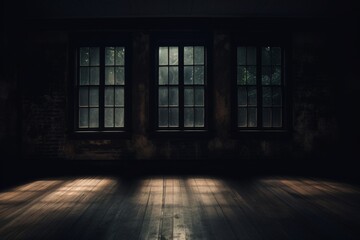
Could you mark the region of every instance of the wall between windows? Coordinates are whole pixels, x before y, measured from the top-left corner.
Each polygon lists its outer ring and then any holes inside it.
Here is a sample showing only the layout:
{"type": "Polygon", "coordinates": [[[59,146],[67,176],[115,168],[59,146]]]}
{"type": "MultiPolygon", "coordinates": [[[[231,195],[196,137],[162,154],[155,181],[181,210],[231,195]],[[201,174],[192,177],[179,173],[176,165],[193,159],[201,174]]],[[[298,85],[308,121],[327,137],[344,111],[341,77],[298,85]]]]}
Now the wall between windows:
{"type": "MultiPolygon", "coordinates": [[[[68,86],[72,77],[70,65],[70,30],[60,24],[60,28],[29,28],[16,34],[16,57],[17,78],[20,83],[17,87],[16,96],[20,102],[21,127],[10,128],[20,132],[20,143],[21,164],[30,168],[42,167],[47,170],[65,166],[70,167],[72,162],[93,161],[99,166],[114,163],[120,169],[124,166],[133,166],[133,172],[145,171],[152,165],[167,171],[171,168],[203,169],[209,166],[216,170],[224,169],[235,173],[249,167],[258,171],[280,171],[289,172],[334,169],[341,171],[351,171],[351,156],[341,151],[353,143],[352,136],[347,135],[348,127],[343,128],[343,115],[347,109],[343,108],[349,88],[342,87],[355,80],[351,70],[343,71],[348,65],[351,69],[353,56],[340,33],[335,37],[332,29],[327,28],[320,30],[301,25],[287,30],[290,41],[290,58],[287,66],[290,74],[289,78],[292,122],[288,134],[265,133],[265,134],[240,133],[235,136],[231,127],[231,88],[232,74],[231,63],[232,35],[238,32],[237,26],[224,29],[214,27],[205,29],[212,34],[213,55],[211,72],[213,83],[209,93],[213,110],[209,120],[213,122],[209,137],[198,137],[156,136],[151,133],[150,119],[151,79],[153,69],[150,64],[151,54],[151,30],[143,29],[126,29],[132,35],[132,75],[131,79],[132,97],[132,128],[129,137],[115,136],[108,138],[73,138],[69,128],[69,112],[71,108],[68,86]],[[343,157],[347,158],[341,166],[337,165],[343,157]],[[346,50],[337,47],[340,43],[346,50]]],[[[343,30],[352,37],[353,30],[343,30]]],[[[84,169],[88,165],[81,165],[84,169]]]]}

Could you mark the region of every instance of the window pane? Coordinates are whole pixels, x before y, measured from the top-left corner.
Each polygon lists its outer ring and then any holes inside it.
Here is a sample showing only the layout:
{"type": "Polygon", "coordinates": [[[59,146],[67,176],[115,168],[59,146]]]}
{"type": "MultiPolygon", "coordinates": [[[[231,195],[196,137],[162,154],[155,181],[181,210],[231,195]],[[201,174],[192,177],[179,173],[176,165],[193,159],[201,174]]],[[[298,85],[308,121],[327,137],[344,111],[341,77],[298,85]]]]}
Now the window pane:
{"type": "Polygon", "coordinates": [[[99,106],[99,92],[98,88],[94,87],[91,87],[90,90],[90,95],[89,93],[90,99],[89,98],[90,106],[96,107],[99,106]]]}
{"type": "Polygon", "coordinates": [[[194,73],[195,84],[204,84],[204,67],[195,67],[195,75],[194,73]]]}
{"type": "Polygon", "coordinates": [[[248,108],[248,127],[256,127],[257,125],[257,115],[256,108],[248,108]]]}
{"type": "Polygon", "coordinates": [[[276,85],[280,85],[281,83],[281,68],[279,67],[273,67],[272,71],[273,70],[271,81],[271,84],[276,85]]]}
{"type": "Polygon", "coordinates": [[[271,127],[271,108],[263,108],[263,126],[266,127],[271,127]]]}
{"type": "Polygon", "coordinates": [[[281,88],[279,87],[273,87],[272,90],[272,104],[275,106],[281,106],[282,104],[282,99],[281,88]]]}
{"type": "Polygon", "coordinates": [[[272,111],[272,121],[273,127],[281,127],[282,125],[282,113],[281,108],[273,108],[272,111]]]}
{"type": "Polygon", "coordinates": [[[164,85],[168,84],[168,67],[159,67],[159,85],[164,85]]]}
{"type": "Polygon", "coordinates": [[[168,108],[159,108],[159,121],[158,126],[161,127],[168,127],[168,108]]]}
{"type": "Polygon", "coordinates": [[[114,67],[106,67],[105,70],[105,85],[114,85],[114,67]]]}
{"type": "Polygon", "coordinates": [[[159,106],[168,106],[168,88],[166,87],[160,87],[159,90],[159,106]]]}
{"type": "Polygon", "coordinates": [[[100,77],[99,71],[99,67],[91,67],[90,70],[90,85],[99,85],[99,75],[100,77]]]}
{"type": "Polygon", "coordinates": [[[248,47],[247,50],[247,65],[256,65],[256,48],[254,47],[248,47]]]}
{"type": "Polygon", "coordinates": [[[272,65],[281,65],[281,48],[279,47],[272,47],[271,49],[271,53],[272,59],[271,57],[272,65]]]}
{"type": "Polygon", "coordinates": [[[89,83],[89,68],[87,67],[80,67],[80,85],[88,85],[89,83]]]}
{"type": "Polygon", "coordinates": [[[125,48],[123,47],[116,47],[116,51],[115,64],[117,65],[121,65],[122,67],[125,63],[125,48]]]}
{"type": "Polygon", "coordinates": [[[116,87],[115,90],[115,106],[124,106],[124,88],[122,87],[116,87]]]}
{"type": "Polygon", "coordinates": [[[93,66],[99,66],[99,48],[95,47],[91,47],[93,48],[90,48],[90,65],[93,66]]]}
{"type": "Polygon", "coordinates": [[[195,106],[204,106],[204,89],[201,87],[197,87],[195,90],[195,106]]]}
{"type": "Polygon", "coordinates": [[[245,87],[238,87],[238,106],[246,106],[247,104],[247,88],[245,87]]]}
{"type": "Polygon", "coordinates": [[[89,102],[88,97],[88,87],[81,87],[79,90],[79,106],[85,107],[83,106],[88,106],[89,102]]]}
{"type": "Polygon", "coordinates": [[[191,87],[186,87],[184,90],[184,105],[187,106],[194,106],[194,89],[191,87]]]}
{"type": "Polygon", "coordinates": [[[105,108],[105,113],[104,111],[105,117],[104,115],[105,120],[104,118],[105,127],[114,127],[114,109],[112,108],[105,108]]]}
{"type": "Polygon", "coordinates": [[[192,108],[185,108],[184,111],[184,126],[187,127],[193,127],[194,125],[194,109],[192,108]]]}
{"type": "Polygon", "coordinates": [[[169,50],[170,50],[170,54],[169,59],[170,57],[170,61],[169,65],[178,65],[178,47],[170,47],[169,50]]]}
{"type": "Polygon", "coordinates": [[[114,47],[106,47],[105,50],[105,65],[114,65],[115,55],[115,51],[114,47]]]}
{"type": "Polygon", "coordinates": [[[256,106],[257,104],[257,92],[256,87],[248,87],[248,105],[251,106],[256,106]]]}
{"type": "Polygon", "coordinates": [[[80,108],[79,111],[79,127],[82,128],[87,128],[89,124],[88,123],[88,108],[80,108]]]}
{"type": "Polygon", "coordinates": [[[169,84],[178,84],[178,67],[169,67],[169,84]]]}
{"type": "Polygon", "coordinates": [[[194,47],[195,53],[195,64],[198,65],[203,65],[204,63],[204,47],[198,46],[196,47],[194,47]]]}
{"type": "Polygon", "coordinates": [[[159,65],[168,65],[168,47],[159,47],[159,65]]]}
{"type": "Polygon", "coordinates": [[[89,66],[90,59],[89,58],[89,48],[87,47],[83,47],[85,48],[80,48],[80,66],[89,66]]]}
{"type": "Polygon", "coordinates": [[[271,65],[271,56],[270,47],[263,47],[262,50],[262,65],[271,65]]]}
{"type": "Polygon", "coordinates": [[[247,108],[238,108],[238,127],[247,127],[247,108]]]}
{"type": "Polygon", "coordinates": [[[204,108],[195,108],[195,127],[204,127],[204,108]]]}
{"type": "Polygon", "coordinates": [[[252,66],[253,67],[247,67],[247,84],[250,85],[256,85],[256,67],[252,66]]]}
{"type": "Polygon", "coordinates": [[[263,105],[266,106],[272,106],[272,98],[271,87],[264,87],[262,88],[263,90],[263,105]]]}
{"type": "Polygon", "coordinates": [[[271,67],[262,67],[262,84],[265,85],[270,85],[271,81],[271,67]]]}
{"type": "Polygon", "coordinates": [[[114,106],[114,88],[112,87],[106,87],[105,90],[105,106],[114,106]]]}
{"type": "Polygon", "coordinates": [[[193,47],[184,47],[184,65],[193,65],[193,47]]]}
{"type": "Polygon", "coordinates": [[[177,106],[179,105],[179,101],[178,88],[176,87],[170,87],[169,90],[169,105],[172,106],[177,106]]]}
{"type": "Polygon", "coordinates": [[[125,83],[125,71],[124,67],[116,67],[115,70],[115,84],[118,85],[124,85],[125,83]]]}
{"type": "Polygon", "coordinates": [[[237,50],[237,64],[240,65],[245,65],[246,63],[246,48],[244,47],[238,47],[237,50]]]}
{"type": "Polygon", "coordinates": [[[93,128],[98,128],[99,126],[99,112],[98,108],[90,108],[90,127],[93,128]]]}
{"type": "Polygon", "coordinates": [[[237,70],[237,84],[242,85],[246,85],[246,67],[238,67],[237,70]]]}
{"type": "Polygon", "coordinates": [[[169,126],[172,127],[178,127],[179,125],[179,112],[178,108],[170,108],[169,111],[169,126]]]}
{"type": "Polygon", "coordinates": [[[115,108],[115,127],[124,127],[124,108],[115,108]]]}
{"type": "Polygon", "coordinates": [[[190,67],[184,67],[184,84],[189,85],[193,84],[193,68],[192,66],[190,67]]]}

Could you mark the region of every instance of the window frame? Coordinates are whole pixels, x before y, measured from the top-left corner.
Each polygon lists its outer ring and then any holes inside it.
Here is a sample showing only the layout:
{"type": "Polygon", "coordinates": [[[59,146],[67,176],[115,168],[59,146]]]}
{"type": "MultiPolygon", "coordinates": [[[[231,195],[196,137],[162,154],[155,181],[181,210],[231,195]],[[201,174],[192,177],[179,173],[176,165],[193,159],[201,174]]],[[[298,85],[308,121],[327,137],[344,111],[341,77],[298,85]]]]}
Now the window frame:
{"type": "MultiPolygon", "coordinates": [[[[131,123],[131,107],[132,103],[131,94],[131,64],[131,55],[132,51],[131,44],[131,40],[129,34],[123,33],[91,32],[79,32],[71,35],[71,40],[69,50],[70,75],[68,84],[69,108],[68,127],[70,136],[74,138],[83,137],[106,138],[114,136],[119,137],[129,137],[132,126],[131,123]],[[100,52],[99,57],[99,123],[99,128],[80,128],[79,125],[79,83],[78,85],[79,77],[79,53],[81,47],[98,47],[100,52]],[[125,72],[124,79],[125,77],[124,92],[124,127],[105,127],[104,121],[105,101],[105,78],[105,47],[125,47],[125,61],[124,68],[125,72]]],[[[114,87],[117,85],[109,85],[114,87]]]]}
{"type": "MultiPolygon", "coordinates": [[[[195,135],[200,136],[207,136],[212,125],[211,117],[212,117],[211,99],[212,81],[211,69],[212,57],[211,38],[208,33],[168,32],[164,33],[156,33],[151,36],[151,70],[152,76],[150,80],[150,88],[151,96],[149,110],[150,108],[150,114],[151,134],[159,136],[163,134],[167,136],[172,135],[177,137],[195,135]],[[159,47],[178,47],[179,49],[179,72],[179,127],[170,127],[166,128],[158,127],[158,91],[159,87],[158,80],[159,57],[158,52],[159,47]],[[187,127],[181,126],[181,121],[183,124],[184,110],[185,108],[183,98],[184,90],[185,88],[183,74],[183,70],[185,65],[183,61],[183,51],[186,46],[204,46],[204,78],[205,76],[204,87],[204,127],[187,127]]],[[[188,85],[192,87],[197,85],[188,85]]]]}

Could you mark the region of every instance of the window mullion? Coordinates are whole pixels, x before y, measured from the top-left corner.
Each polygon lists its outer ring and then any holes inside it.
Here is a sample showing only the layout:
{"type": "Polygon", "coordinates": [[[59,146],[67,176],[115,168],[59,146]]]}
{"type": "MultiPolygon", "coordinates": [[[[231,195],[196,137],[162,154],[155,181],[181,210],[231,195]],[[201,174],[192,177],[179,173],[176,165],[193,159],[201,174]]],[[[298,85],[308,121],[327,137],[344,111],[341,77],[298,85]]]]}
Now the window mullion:
{"type": "Polygon", "coordinates": [[[104,124],[104,119],[105,103],[104,98],[105,86],[105,47],[103,46],[104,47],[100,47],[100,72],[99,91],[99,126],[100,130],[104,130],[105,129],[104,124]]]}
{"type": "Polygon", "coordinates": [[[258,128],[262,128],[263,126],[263,119],[262,112],[263,114],[262,99],[262,62],[261,64],[262,59],[261,58],[262,54],[262,50],[261,46],[257,46],[257,56],[256,61],[257,69],[256,73],[257,93],[257,113],[258,117],[257,118],[257,122],[258,128]]]}
{"type": "Polygon", "coordinates": [[[179,65],[179,79],[178,83],[179,89],[179,128],[182,129],[184,128],[184,46],[180,45],[179,46],[179,57],[178,61],[179,65]]]}

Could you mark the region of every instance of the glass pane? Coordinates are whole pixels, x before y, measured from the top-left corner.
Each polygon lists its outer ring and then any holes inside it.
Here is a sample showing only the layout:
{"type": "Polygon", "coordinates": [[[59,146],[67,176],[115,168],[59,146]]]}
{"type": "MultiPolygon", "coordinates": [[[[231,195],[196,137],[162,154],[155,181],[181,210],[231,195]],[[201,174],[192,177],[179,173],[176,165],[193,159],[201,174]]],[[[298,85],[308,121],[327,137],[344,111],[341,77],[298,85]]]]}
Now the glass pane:
{"type": "Polygon", "coordinates": [[[195,106],[204,106],[204,89],[201,87],[197,87],[195,90],[195,106]]]}
{"type": "Polygon", "coordinates": [[[80,108],[79,111],[79,127],[82,128],[87,128],[89,124],[88,123],[88,108],[80,108]]]}
{"type": "Polygon", "coordinates": [[[237,84],[242,85],[246,85],[246,67],[238,67],[237,70],[237,84]]]}
{"type": "Polygon", "coordinates": [[[273,87],[272,90],[272,95],[273,99],[272,100],[272,104],[275,106],[281,106],[282,104],[282,99],[281,88],[279,87],[273,87]]]}
{"type": "Polygon", "coordinates": [[[168,88],[166,87],[160,87],[159,90],[159,106],[168,106],[168,88]]]}
{"type": "Polygon", "coordinates": [[[262,67],[262,84],[265,85],[270,85],[271,79],[271,67],[262,67]]]}
{"type": "Polygon", "coordinates": [[[116,67],[115,70],[115,84],[118,85],[124,85],[125,83],[125,71],[124,67],[116,67]]]}
{"type": "Polygon", "coordinates": [[[254,47],[247,47],[247,65],[256,65],[256,48],[254,47]]]}
{"type": "Polygon", "coordinates": [[[115,64],[117,65],[121,65],[122,67],[125,63],[125,48],[123,47],[116,47],[116,51],[115,64]]]}
{"type": "Polygon", "coordinates": [[[195,84],[204,84],[204,67],[196,67],[194,68],[195,70],[194,76],[195,84]]]}
{"type": "Polygon", "coordinates": [[[193,47],[184,47],[184,65],[193,65],[193,47]]]}
{"type": "Polygon", "coordinates": [[[256,85],[256,67],[252,66],[253,67],[247,67],[247,84],[250,85],[256,85]]]}
{"type": "Polygon", "coordinates": [[[159,85],[164,85],[168,84],[168,67],[159,67],[159,85]]]}
{"type": "Polygon", "coordinates": [[[246,106],[247,104],[247,88],[245,87],[238,87],[238,106],[246,106]]]}
{"type": "Polygon", "coordinates": [[[168,47],[159,47],[159,65],[168,65],[168,47]]]}
{"type": "Polygon", "coordinates": [[[271,65],[271,54],[270,47],[263,47],[262,50],[262,65],[271,65]]]}
{"type": "Polygon", "coordinates": [[[256,127],[257,125],[257,115],[256,108],[248,108],[248,127],[256,127]]]}
{"type": "Polygon", "coordinates": [[[271,80],[271,84],[276,85],[280,85],[281,83],[281,68],[279,67],[273,67],[273,72],[271,80]]]}
{"type": "Polygon", "coordinates": [[[98,108],[90,108],[90,127],[93,128],[98,128],[99,126],[99,112],[98,108]]]}
{"type": "Polygon", "coordinates": [[[192,108],[185,108],[184,111],[184,126],[187,127],[193,127],[194,125],[194,109],[192,108]]]}
{"type": "Polygon", "coordinates": [[[80,67],[80,85],[88,85],[89,83],[89,68],[87,67],[80,67]]]}
{"type": "Polygon", "coordinates": [[[238,127],[247,127],[247,108],[238,108],[238,127]]]}
{"type": "Polygon", "coordinates": [[[271,106],[272,104],[272,98],[271,87],[263,87],[263,105],[266,106],[271,106]]]}
{"type": "Polygon", "coordinates": [[[114,109],[112,108],[105,108],[105,110],[104,115],[105,113],[104,119],[105,117],[104,121],[105,127],[114,127],[114,109]]]}
{"type": "Polygon", "coordinates": [[[274,47],[272,48],[271,49],[271,56],[272,56],[271,60],[272,65],[281,65],[281,48],[279,47],[274,47]]]}
{"type": "Polygon", "coordinates": [[[80,48],[80,66],[89,66],[90,59],[89,54],[89,48],[87,47],[83,47],[85,48],[80,48]]]}
{"type": "Polygon", "coordinates": [[[90,106],[96,107],[99,106],[99,92],[98,88],[94,87],[92,87],[91,89],[90,87],[90,91],[89,98],[90,96],[89,103],[90,101],[90,106]]]}
{"type": "Polygon", "coordinates": [[[179,105],[179,101],[178,88],[176,87],[170,87],[169,90],[169,105],[172,106],[177,106],[179,105]]]}
{"type": "Polygon", "coordinates": [[[158,126],[161,127],[168,127],[168,109],[166,108],[159,108],[159,119],[158,126]]]}
{"type": "Polygon", "coordinates": [[[108,85],[114,85],[114,67],[106,67],[105,70],[105,84],[108,85]]]}
{"type": "Polygon", "coordinates": [[[169,126],[172,127],[178,127],[179,125],[179,112],[178,108],[170,108],[169,111],[169,126]]]}
{"type": "Polygon", "coordinates": [[[263,127],[271,127],[271,108],[263,108],[263,127]]]}
{"type": "Polygon", "coordinates": [[[99,71],[99,67],[91,67],[90,70],[90,85],[99,85],[99,75],[100,77],[99,71]]]}
{"type": "Polygon", "coordinates": [[[93,48],[90,48],[90,65],[93,66],[99,66],[99,48],[95,47],[91,47],[93,48]]]}
{"type": "Polygon", "coordinates": [[[79,90],[79,106],[85,107],[83,106],[88,106],[89,102],[88,97],[88,87],[81,87],[79,90]]]}
{"type": "Polygon", "coordinates": [[[204,127],[204,108],[195,108],[195,127],[204,127]]]}
{"type": "Polygon", "coordinates": [[[115,127],[124,127],[124,108],[115,108],[115,127]]]}
{"type": "Polygon", "coordinates": [[[193,84],[193,68],[192,66],[190,67],[186,67],[185,65],[184,70],[184,84],[193,84]]]}
{"type": "Polygon", "coordinates": [[[194,89],[192,87],[188,87],[184,89],[184,105],[187,106],[194,106],[194,89]]]}
{"type": "Polygon", "coordinates": [[[256,106],[257,104],[257,91],[256,87],[248,87],[248,105],[251,106],[256,106]]]}
{"type": "Polygon", "coordinates": [[[170,57],[170,61],[169,65],[178,65],[178,47],[170,47],[169,50],[170,50],[170,54],[169,59],[170,57]]]}
{"type": "Polygon", "coordinates": [[[246,48],[244,47],[238,47],[237,50],[237,64],[240,65],[245,65],[246,63],[246,48]]]}
{"type": "Polygon", "coordinates": [[[169,84],[178,84],[178,67],[169,67],[169,84]]]}
{"type": "Polygon", "coordinates": [[[273,108],[272,111],[272,126],[275,127],[281,127],[282,125],[282,113],[281,108],[273,108]]]}
{"type": "Polygon", "coordinates": [[[106,87],[105,90],[105,106],[114,106],[114,88],[112,87],[106,87]]]}
{"type": "Polygon", "coordinates": [[[116,87],[115,90],[115,106],[124,106],[124,88],[122,87],[116,87]]]}
{"type": "Polygon", "coordinates": [[[195,53],[195,64],[198,65],[203,65],[204,63],[204,47],[198,46],[196,47],[194,47],[195,53]]]}
{"type": "Polygon", "coordinates": [[[114,65],[115,55],[115,51],[114,47],[106,47],[105,50],[105,65],[114,65]]]}

